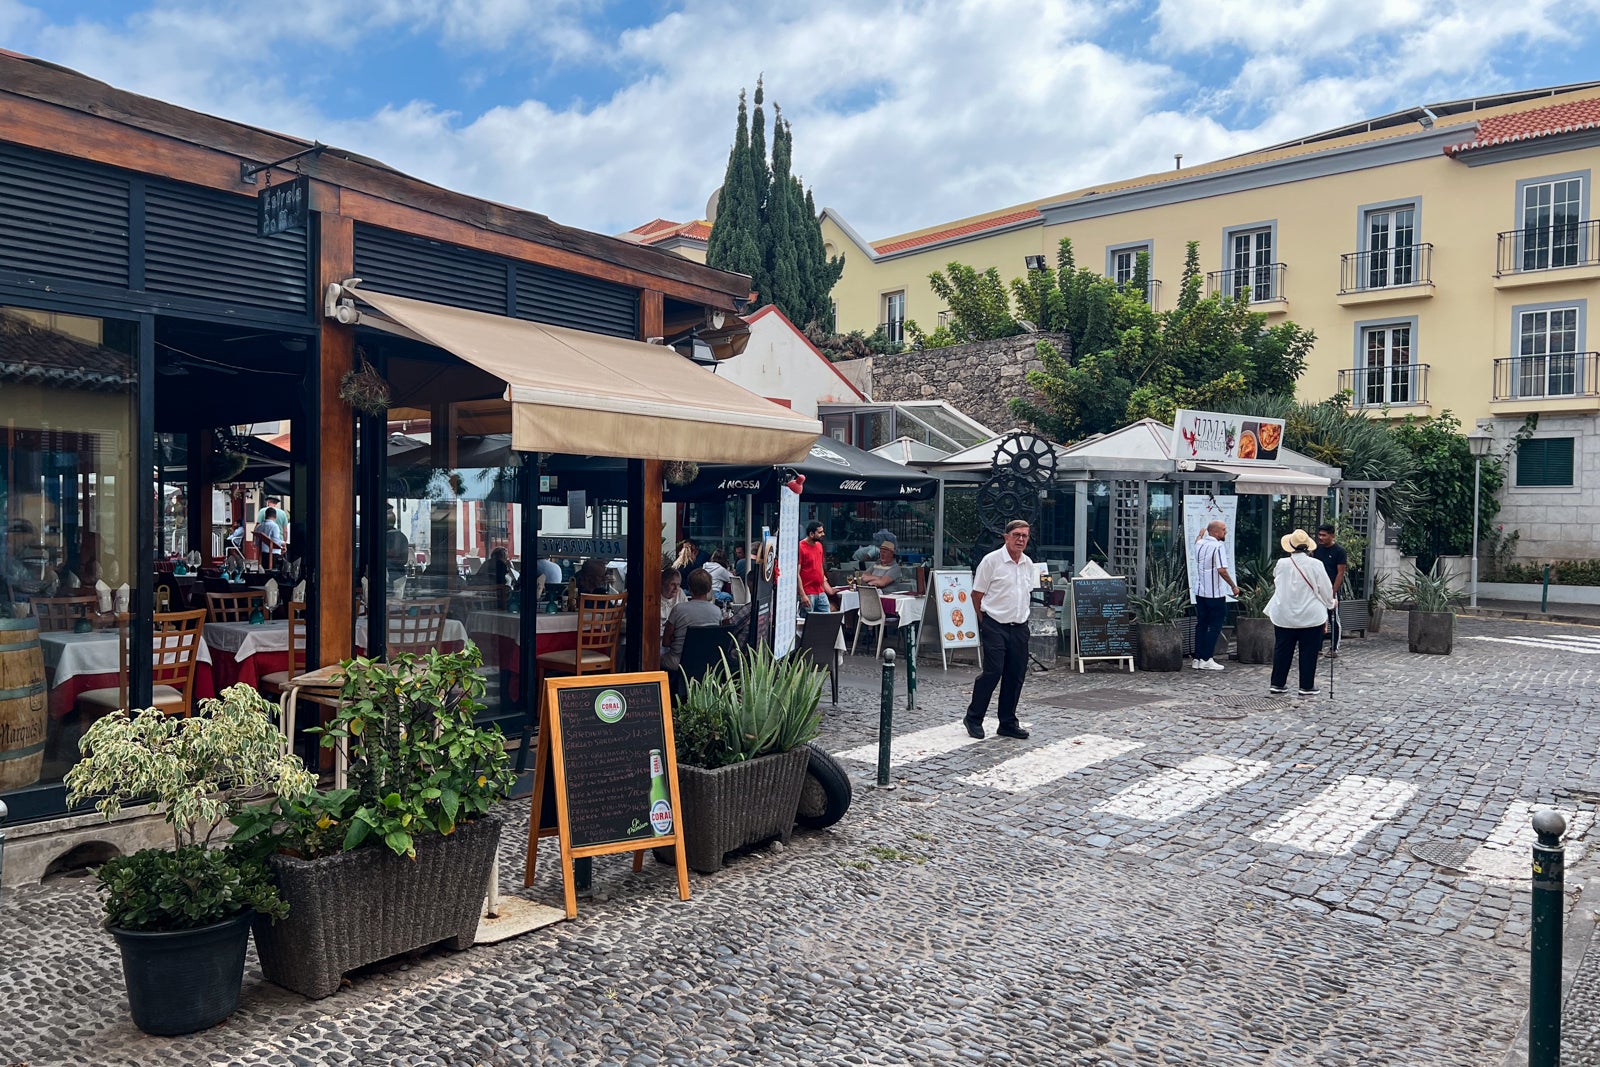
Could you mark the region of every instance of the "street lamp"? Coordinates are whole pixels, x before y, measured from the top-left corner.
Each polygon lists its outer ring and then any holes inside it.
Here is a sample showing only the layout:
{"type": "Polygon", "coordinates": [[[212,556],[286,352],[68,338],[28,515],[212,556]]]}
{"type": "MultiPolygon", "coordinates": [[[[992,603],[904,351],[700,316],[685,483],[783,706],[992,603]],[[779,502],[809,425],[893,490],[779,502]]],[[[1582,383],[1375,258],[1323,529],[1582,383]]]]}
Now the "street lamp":
{"type": "Polygon", "coordinates": [[[1479,564],[1478,559],[1480,518],[1481,461],[1488,454],[1493,444],[1493,435],[1480,426],[1465,436],[1470,452],[1474,459],[1474,493],[1472,551],[1471,564],[1471,607],[1476,609],[1478,605],[1479,564]]]}

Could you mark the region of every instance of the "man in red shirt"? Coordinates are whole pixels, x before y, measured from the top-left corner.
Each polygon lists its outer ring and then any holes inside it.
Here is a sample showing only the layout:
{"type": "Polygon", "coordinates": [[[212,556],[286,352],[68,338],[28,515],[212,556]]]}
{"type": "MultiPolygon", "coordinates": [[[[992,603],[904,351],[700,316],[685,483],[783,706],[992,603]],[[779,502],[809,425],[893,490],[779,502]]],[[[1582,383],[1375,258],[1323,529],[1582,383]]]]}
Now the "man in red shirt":
{"type": "Polygon", "coordinates": [[[809,610],[824,612],[831,611],[829,598],[835,591],[827,580],[824,557],[823,540],[823,523],[815,520],[808,524],[805,536],[798,546],[799,580],[803,597],[809,610]]]}

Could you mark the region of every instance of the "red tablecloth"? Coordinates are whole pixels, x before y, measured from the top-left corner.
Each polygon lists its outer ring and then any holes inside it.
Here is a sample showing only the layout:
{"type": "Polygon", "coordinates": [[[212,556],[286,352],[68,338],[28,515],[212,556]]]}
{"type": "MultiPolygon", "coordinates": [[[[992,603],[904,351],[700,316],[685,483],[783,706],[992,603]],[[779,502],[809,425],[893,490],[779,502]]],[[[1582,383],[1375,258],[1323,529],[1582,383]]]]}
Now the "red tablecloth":
{"type": "MultiPolygon", "coordinates": [[[[483,651],[486,665],[498,668],[509,673],[507,700],[514,701],[520,698],[520,644],[515,638],[484,633],[473,633],[472,638],[483,651]]],[[[577,630],[561,632],[541,632],[537,633],[536,654],[576,649],[577,645],[577,630]]]]}
{"type": "Polygon", "coordinates": [[[256,687],[261,677],[276,672],[288,672],[288,650],[259,652],[236,661],[234,653],[213,648],[211,652],[213,674],[219,691],[239,682],[256,687]]]}
{"type": "MultiPolygon", "coordinates": [[[[91,690],[105,688],[115,689],[118,685],[119,678],[116,672],[105,674],[78,675],[48,689],[48,708],[52,718],[61,719],[71,713],[80,694],[91,690]]],[[[212,665],[204,662],[197,662],[195,669],[193,701],[215,696],[217,692],[212,665]]]]}

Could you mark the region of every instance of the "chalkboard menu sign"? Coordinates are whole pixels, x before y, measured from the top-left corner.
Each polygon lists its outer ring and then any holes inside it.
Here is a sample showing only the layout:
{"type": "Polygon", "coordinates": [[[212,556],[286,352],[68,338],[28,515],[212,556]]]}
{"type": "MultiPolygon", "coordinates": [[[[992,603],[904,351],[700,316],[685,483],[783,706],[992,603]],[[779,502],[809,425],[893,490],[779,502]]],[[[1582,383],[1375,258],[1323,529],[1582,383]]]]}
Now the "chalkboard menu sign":
{"type": "MultiPolygon", "coordinates": [[[[554,781],[556,826],[552,829],[535,804],[530,814],[530,837],[526,881],[532,882],[539,838],[554,833],[560,838],[568,917],[577,915],[571,863],[575,858],[673,845],[679,842],[679,797],[667,678],[665,672],[549,678],[543,698],[533,795],[544,798],[546,781],[554,781]]],[[[680,848],[678,854],[680,897],[688,899],[687,868],[680,848]]]]}
{"type": "Polygon", "coordinates": [[[1085,660],[1107,659],[1126,660],[1132,668],[1133,645],[1128,604],[1127,581],[1125,577],[1104,577],[1100,578],[1073,578],[1071,582],[1074,649],[1080,673],[1085,660]]]}

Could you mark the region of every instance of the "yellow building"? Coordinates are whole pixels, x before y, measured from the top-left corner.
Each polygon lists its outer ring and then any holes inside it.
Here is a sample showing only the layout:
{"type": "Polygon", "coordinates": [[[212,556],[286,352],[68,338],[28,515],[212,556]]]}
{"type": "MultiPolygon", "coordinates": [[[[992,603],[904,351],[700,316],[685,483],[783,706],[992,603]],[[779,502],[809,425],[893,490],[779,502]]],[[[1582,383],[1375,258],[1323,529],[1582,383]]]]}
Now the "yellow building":
{"type": "Polygon", "coordinates": [[[953,261],[1017,278],[1036,255],[1053,268],[1059,241],[1071,237],[1078,264],[1126,281],[1141,250],[1151,253],[1152,301],[1159,310],[1175,301],[1188,240],[1198,241],[1208,289],[1244,296],[1273,323],[1290,319],[1315,331],[1318,341],[1298,389],[1303,398],[1320,399],[1348,389],[1354,404],[1380,417],[1453,411],[1469,430],[1477,422],[1513,453],[1501,516],[1508,530],[1519,529],[1523,556],[1563,558],[1594,555],[1600,519],[1600,332],[1588,334],[1588,298],[1600,294],[1600,226],[1590,206],[1593,175],[1600,167],[1600,82],[1427,105],[1212,163],[1105,184],[869,243],[833,211],[823,212],[824,239],[847,263],[835,293],[840,331],[885,327],[897,337],[908,319],[931,332],[945,310],[927,278],[953,261]],[[1531,437],[1516,446],[1511,440],[1531,414],[1540,417],[1531,437]]]}

